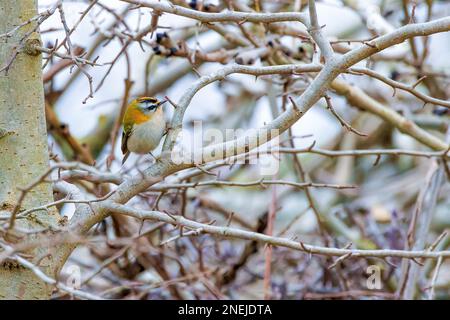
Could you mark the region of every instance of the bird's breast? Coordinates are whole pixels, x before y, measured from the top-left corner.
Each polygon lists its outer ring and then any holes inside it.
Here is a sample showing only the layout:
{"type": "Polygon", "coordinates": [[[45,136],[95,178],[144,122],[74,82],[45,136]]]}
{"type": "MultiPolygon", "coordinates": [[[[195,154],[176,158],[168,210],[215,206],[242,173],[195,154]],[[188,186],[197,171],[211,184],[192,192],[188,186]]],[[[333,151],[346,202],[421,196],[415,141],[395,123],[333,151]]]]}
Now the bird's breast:
{"type": "Polygon", "coordinates": [[[164,133],[165,129],[165,122],[164,117],[162,113],[157,111],[152,115],[151,119],[143,123],[135,125],[127,143],[128,150],[135,153],[143,154],[148,153],[152,151],[158,146],[161,139],[164,133]]]}

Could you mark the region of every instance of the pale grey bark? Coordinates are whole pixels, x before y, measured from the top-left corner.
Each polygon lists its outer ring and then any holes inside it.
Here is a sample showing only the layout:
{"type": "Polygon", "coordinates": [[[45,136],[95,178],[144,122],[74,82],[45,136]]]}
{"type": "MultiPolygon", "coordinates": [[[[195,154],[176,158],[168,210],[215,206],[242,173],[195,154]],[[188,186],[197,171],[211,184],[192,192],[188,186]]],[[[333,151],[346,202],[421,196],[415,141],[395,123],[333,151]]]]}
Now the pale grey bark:
{"type": "MultiPolygon", "coordinates": [[[[10,38],[6,37],[0,38],[0,66],[8,62],[15,49],[20,51],[11,65],[6,75],[4,71],[0,76],[0,128],[7,134],[0,138],[0,211],[1,215],[9,214],[17,204],[20,193],[20,188],[27,188],[48,169],[48,154],[47,139],[44,109],[44,98],[40,55],[32,55],[25,53],[21,48],[20,39],[36,25],[32,23],[13,34],[10,38]]],[[[0,267],[0,299],[44,299],[49,297],[53,288],[39,278],[30,270],[13,260],[3,261],[0,267]]],[[[37,0],[1,0],[0,5],[0,34],[7,32],[19,24],[31,18],[37,14],[37,0]]],[[[41,229],[57,225],[59,217],[56,211],[40,211],[26,219],[16,220],[15,226],[30,231],[37,228],[41,229]]],[[[28,193],[21,204],[20,210],[40,206],[53,200],[51,186],[47,183],[41,183],[28,193]]],[[[40,262],[40,266],[47,272],[55,274],[56,269],[53,257],[48,256],[40,262]]],[[[7,238],[13,243],[26,241],[31,237],[14,233],[7,238]]],[[[35,259],[41,258],[49,252],[45,247],[31,252],[35,259]]],[[[31,36],[27,43],[40,41],[37,33],[31,36]]]]}

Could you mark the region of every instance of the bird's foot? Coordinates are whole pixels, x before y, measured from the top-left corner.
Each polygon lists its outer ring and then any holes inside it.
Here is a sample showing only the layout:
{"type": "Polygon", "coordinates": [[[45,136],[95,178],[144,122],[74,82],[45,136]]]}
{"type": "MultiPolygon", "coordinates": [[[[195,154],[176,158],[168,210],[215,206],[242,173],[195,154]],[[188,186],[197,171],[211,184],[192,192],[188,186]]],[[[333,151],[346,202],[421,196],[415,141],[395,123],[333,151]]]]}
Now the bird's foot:
{"type": "Polygon", "coordinates": [[[153,158],[155,163],[156,163],[160,161],[160,158],[157,157],[152,154],[152,152],[149,152],[149,153],[152,157],[153,158]]]}
{"type": "Polygon", "coordinates": [[[164,136],[168,134],[171,129],[172,131],[172,129],[170,125],[166,125],[165,129],[163,133],[163,137],[164,136]]]}

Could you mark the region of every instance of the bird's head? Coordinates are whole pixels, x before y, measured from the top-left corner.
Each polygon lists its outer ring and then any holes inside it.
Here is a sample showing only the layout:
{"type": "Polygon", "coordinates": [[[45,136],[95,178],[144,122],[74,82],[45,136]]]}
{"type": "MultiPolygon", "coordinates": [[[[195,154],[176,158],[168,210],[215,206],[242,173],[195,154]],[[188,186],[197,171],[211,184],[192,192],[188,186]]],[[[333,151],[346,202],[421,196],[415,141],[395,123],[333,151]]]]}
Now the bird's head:
{"type": "Polygon", "coordinates": [[[131,104],[137,109],[144,114],[148,115],[153,113],[157,111],[160,106],[164,104],[168,100],[163,100],[161,101],[154,97],[142,97],[135,99],[131,104]]]}
{"type": "Polygon", "coordinates": [[[124,127],[126,128],[136,124],[140,124],[150,120],[157,111],[162,112],[162,108],[158,108],[168,100],[161,101],[156,98],[152,97],[141,97],[132,101],[128,106],[124,116],[123,123],[124,127]]]}

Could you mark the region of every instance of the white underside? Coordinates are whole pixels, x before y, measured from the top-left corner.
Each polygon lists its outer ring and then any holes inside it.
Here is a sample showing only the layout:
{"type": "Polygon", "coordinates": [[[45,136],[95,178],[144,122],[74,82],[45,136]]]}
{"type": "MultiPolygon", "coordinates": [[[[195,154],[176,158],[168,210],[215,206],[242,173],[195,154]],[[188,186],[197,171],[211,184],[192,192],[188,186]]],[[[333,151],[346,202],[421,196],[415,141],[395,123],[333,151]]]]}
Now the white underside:
{"type": "Polygon", "coordinates": [[[152,151],[158,146],[161,139],[164,133],[165,129],[165,121],[162,112],[157,112],[153,115],[152,119],[144,123],[134,126],[133,131],[129,138],[128,137],[127,146],[129,151],[140,154],[144,154],[148,153],[152,151]]]}

